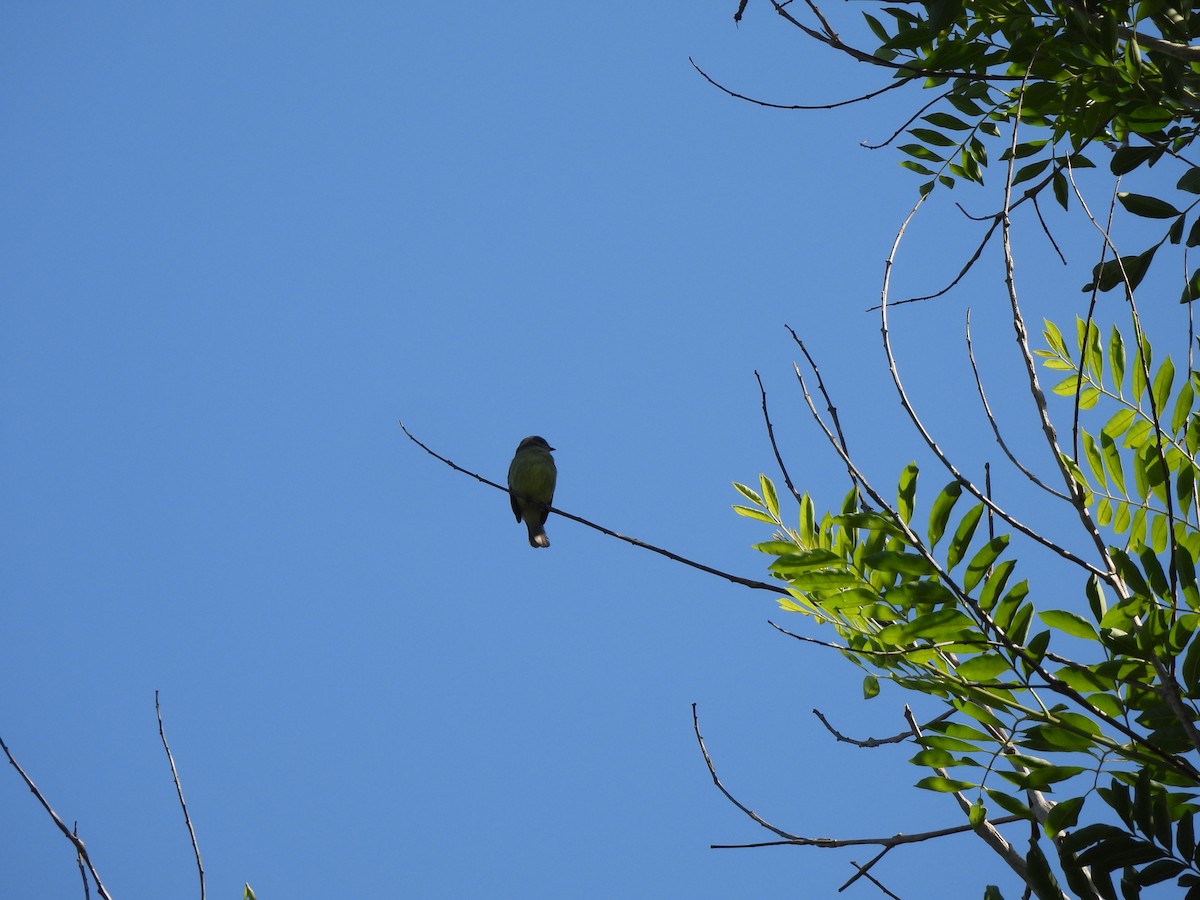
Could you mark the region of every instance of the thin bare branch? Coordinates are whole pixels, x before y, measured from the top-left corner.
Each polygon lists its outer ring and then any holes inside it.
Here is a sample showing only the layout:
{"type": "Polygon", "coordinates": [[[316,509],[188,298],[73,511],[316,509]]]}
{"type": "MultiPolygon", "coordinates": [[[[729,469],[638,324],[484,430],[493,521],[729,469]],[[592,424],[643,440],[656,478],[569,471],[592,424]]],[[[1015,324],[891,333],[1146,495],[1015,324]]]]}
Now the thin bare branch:
{"type": "Polygon", "coordinates": [[[701,734],[698,719],[697,704],[693,703],[692,708],[694,733],[708,769],[715,785],[730,802],[760,826],[776,834],[790,843],[803,842],[805,839],[787,832],[769,823],[739,801],[724,787],[718,776],[701,734]]]}
{"type": "MultiPolygon", "coordinates": [[[[911,728],[887,738],[870,738],[863,740],[855,739],[844,735],[834,728],[820,711],[814,708],[812,712],[832,735],[840,742],[848,743],[861,748],[871,748],[903,742],[913,737],[911,728]]],[[[925,724],[924,728],[945,721],[954,716],[955,710],[950,709],[935,717],[925,724]]]]}
{"type": "MultiPolygon", "coordinates": [[[[930,108],[938,103],[951,94],[953,90],[948,90],[936,96],[917,110],[884,141],[878,144],[871,144],[864,141],[859,144],[865,149],[874,150],[881,149],[889,145],[894,141],[911,125],[930,108]]],[[[905,83],[910,79],[905,79],[905,83]]]]}
{"type": "MultiPolygon", "coordinates": [[[[576,515],[551,506],[550,511],[608,536],[650,551],[687,566],[752,589],[769,591],[778,595],[787,593],[786,587],[782,583],[772,584],[745,578],[713,568],[681,556],[663,548],[623,535],[576,515]]],[[[460,473],[467,475],[488,486],[510,495],[509,489],[472,471],[462,467],[434,451],[408,431],[404,423],[400,420],[399,425],[409,439],[427,453],[460,473]]]]}
{"type": "Polygon", "coordinates": [[[1017,156],[1016,152],[1023,93],[1018,96],[1003,194],[1002,236],[1005,282],[1010,304],[1014,334],[1026,372],[1030,392],[1046,440],[1067,490],[1072,504],[1085,530],[1092,539],[1099,555],[1109,565],[1105,580],[1111,580],[1113,569],[1103,540],[1086,504],[1083,489],[1076,481],[1063,459],[1063,455],[1041,386],[1017,294],[1015,282],[1015,264],[1011,244],[1011,194],[1017,156]]]}
{"type": "Polygon", "coordinates": [[[982,491],[955,466],[931,435],[910,400],[899,374],[898,367],[892,348],[888,326],[889,291],[892,267],[908,226],[924,201],[924,197],[918,199],[899,229],[885,264],[880,307],[882,340],[889,371],[901,405],[925,443],[951,475],[959,481],[967,491],[1010,526],[1056,554],[1107,581],[1111,578],[1110,573],[1099,569],[1077,555],[1053,542],[1003,509],[982,491]]]}
{"type": "Polygon", "coordinates": [[[1065,256],[1055,240],[1041,212],[1036,193],[1032,198],[1032,203],[1039,222],[1040,223],[1044,233],[1064,266],[1068,265],[1065,256]]]}
{"type": "Polygon", "coordinates": [[[885,848],[864,866],[859,866],[855,860],[849,860],[856,869],[856,874],[840,888],[839,893],[860,877],[865,878],[885,895],[893,900],[901,900],[901,898],[887,888],[877,879],[869,873],[869,869],[887,853],[892,848],[885,848]]]}
{"type": "Polygon", "coordinates": [[[205,875],[202,860],[194,828],[188,811],[176,765],[165,734],[159,699],[159,692],[155,690],[155,708],[160,738],[168,759],[174,783],[195,857],[199,880],[200,900],[206,899],[205,875]]]}
{"type": "Polygon", "coordinates": [[[87,868],[97,888],[98,895],[105,900],[111,900],[111,896],[104,886],[91,860],[84,843],[73,830],[68,828],[51,806],[40,790],[17,761],[1,737],[0,748],[6,756],[10,764],[19,774],[25,783],[65,837],[70,841],[76,850],[77,856],[87,868]]]}
{"type": "Polygon", "coordinates": [[[821,110],[832,109],[864,102],[906,85],[913,78],[906,78],[889,84],[884,87],[866,94],[848,99],[824,104],[782,104],[765,101],[736,92],[725,86],[710,76],[697,64],[693,58],[689,57],[689,62],[701,76],[713,86],[729,96],[766,108],[785,110],[821,110]]]}
{"type": "MultiPolygon", "coordinates": [[[[89,900],[90,896],[90,886],[82,855],[77,851],[76,858],[77,864],[81,878],[85,900],[89,900]]],[[[78,824],[75,820],[72,827],[72,834],[77,840],[78,836],[78,824]]]]}
{"type": "Polygon", "coordinates": [[[759,373],[756,369],[754,373],[760,389],[761,406],[770,444],[787,487],[798,504],[803,499],[793,483],[776,441],[772,422],[768,411],[766,391],[759,373]]]}
{"type": "Polygon", "coordinates": [[[1010,462],[1033,483],[1043,490],[1060,499],[1070,502],[1071,498],[1046,484],[1035,474],[1019,461],[1012,452],[1003,438],[986,396],[981,377],[973,351],[970,322],[971,311],[969,307],[966,314],[965,337],[968,356],[983,409],[997,441],[1010,462]]]}
{"type": "MultiPolygon", "coordinates": [[[[730,845],[710,845],[712,849],[728,849],[790,845],[799,846],[812,846],[830,849],[843,847],[871,845],[889,847],[920,842],[973,831],[971,825],[963,825],[912,834],[897,834],[891,836],[847,839],[811,838],[791,834],[771,824],[736,799],[721,782],[701,734],[698,718],[697,704],[693,703],[692,707],[694,732],[707,767],[714,784],[729,801],[758,825],[778,835],[783,840],[777,841],[730,845]]],[[[990,820],[989,825],[1000,825],[1023,820],[1023,817],[1013,815],[990,820]]]]}
{"type": "MultiPolygon", "coordinates": [[[[950,282],[942,288],[929,294],[910,297],[894,301],[888,300],[889,305],[896,307],[943,297],[961,282],[978,261],[991,238],[999,226],[1004,214],[1003,210],[984,216],[972,215],[959,206],[964,215],[974,221],[990,221],[991,224],[971,255],[950,282]]],[[[1051,172],[1025,191],[1009,208],[1010,211],[1029,201],[1033,201],[1036,208],[1036,197],[1052,180],[1062,166],[1056,165],[1051,172]]],[[[1047,230],[1047,235],[1054,246],[1053,239],[1047,230]]],[[[877,305],[868,310],[873,311],[879,309],[877,305]]]]}

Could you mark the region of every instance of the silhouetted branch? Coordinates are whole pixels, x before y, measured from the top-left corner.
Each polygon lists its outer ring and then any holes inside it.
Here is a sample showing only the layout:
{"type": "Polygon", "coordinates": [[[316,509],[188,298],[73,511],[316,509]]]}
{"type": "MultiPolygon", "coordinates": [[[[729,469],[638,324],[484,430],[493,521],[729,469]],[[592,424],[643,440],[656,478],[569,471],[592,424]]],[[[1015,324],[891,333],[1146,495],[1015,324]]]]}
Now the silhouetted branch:
{"type": "Polygon", "coordinates": [[[831,103],[807,105],[799,104],[779,104],[761,100],[738,93],[726,87],[714,79],[701,69],[691,56],[688,61],[702,77],[712,85],[731,97],[764,107],[783,110],[813,110],[832,109],[870,100],[887,92],[904,86],[916,76],[908,77],[889,84],[882,88],[857,97],[831,103]]]}
{"type": "Polygon", "coordinates": [[[199,877],[200,900],[205,900],[206,893],[205,882],[205,874],[194,828],[187,807],[174,759],[168,744],[165,734],[159,699],[159,692],[155,690],[155,707],[160,737],[169,762],[175,786],[193,849],[199,877]]]}
{"type": "Polygon", "coordinates": [[[839,888],[839,894],[861,877],[865,878],[882,891],[885,895],[893,900],[902,900],[898,896],[889,890],[868,871],[878,862],[893,848],[886,847],[865,865],[861,866],[854,860],[849,861],[857,869],[856,874],[839,888]]]}
{"type": "Polygon", "coordinates": [[[802,498],[793,483],[776,442],[773,426],[768,412],[766,391],[759,373],[756,369],[754,373],[760,389],[762,411],[770,443],[786,485],[795,500],[799,503],[802,498]]]}
{"type": "MultiPolygon", "coordinates": [[[[698,719],[697,704],[692,703],[694,733],[707,767],[714,784],[729,801],[757,824],[780,836],[783,840],[753,843],[710,845],[712,849],[737,849],[776,846],[811,846],[829,849],[869,845],[889,847],[922,842],[952,835],[970,832],[974,830],[969,824],[911,834],[898,834],[890,836],[845,839],[823,838],[810,838],[788,833],[771,824],[739,801],[722,784],[701,734],[698,719]]],[[[1011,815],[987,821],[987,825],[995,826],[1025,820],[1023,816],[1011,815]]]]}
{"type": "MultiPolygon", "coordinates": [[[[968,357],[974,376],[976,385],[986,417],[993,431],[994,436],[1005,454],[1016,468],[1020,471],[1034,484],[1057,498],[1070,502],[1071,498],[1046,484],[1035,474],[1019,461],[1011,451],[1004,439],[988,402],[974,354],[970,326],[970,308],[966,315],[965,335],[968,357]]],[[[992,520],[992,514],[989,508],[989,524],[992,520]]],[[[990,489],[986,495],[991,496],[990,489]]],[[[990,534],[994,537],[994,529],[990,534]]]]}
{"type": "MultiPolygon", "coordinates": [[[[618,533],[581,517],[551,506],[550,511],[606,535],[658,554],[679,563],[752,589],[769,591],[777,595],[786,593],[786,588],[781,584],[771,584],[741,577],[708,566],[681,556],[663,548],[618,533]]],[[[398,424],[410,440],[430,455],[457,471],[471,477],[484,484],[511,495],[507,488],[457,464],[435,452],[409,432],[401,420],[398,424]]]]}
{"type": "Polygon", "coordinates": [[[75,848],[79,859],[85,864],[97,887],[98,895],[105,900],[113,900],[105,888],[87,852],[84,842],[70,829],[66,825],[50,805],[45,797],[36,785],[16,760],[7,745],[0,738],[0,748],[6,756],[10,764],[14,767],[36,798],[50,816],[59,829],[75,848]]]}
{"type": "MultiPolygon", "coordinates": [[[[77,850],[77,864],[81,878],[85,900],[89,900],[90,896],[90,887],[87,873],[82,855],[77,850]]],[[[72,833],[75,838],[78,839],[78,823],[73,821],[72,833]]]]}
{"type": "MultiPolygon", "coordinates": [[[[870,738],[863,740],[853,739],[842,734],[831,725],[821,711],[815,708],[811,711],[838,741],[848,743],[863,748],[872,748],[897,743],[901,743],[913,737],[911,728],[887,738],[870,738]]],[[[955,709],[949,709],[927,722],[925,727],[947,720],[954,715],[955,709]]]]}

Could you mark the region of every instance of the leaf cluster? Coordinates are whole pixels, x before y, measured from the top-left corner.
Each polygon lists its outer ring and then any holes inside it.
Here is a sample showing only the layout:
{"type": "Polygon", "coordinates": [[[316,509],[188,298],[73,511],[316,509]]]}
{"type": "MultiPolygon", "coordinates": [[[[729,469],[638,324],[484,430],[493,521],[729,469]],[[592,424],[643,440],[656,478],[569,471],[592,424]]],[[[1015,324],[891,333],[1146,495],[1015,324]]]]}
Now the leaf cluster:
{"type": "MultiPolygon", "coordinates": [[[[755,546],[773,558],[769,569],[781,584],[780,606],[833,629],[840,641],[828,644],[864,671],[864,697],[875,697],[882,681],[940,700],[947,713],[912,735],[918,749],[911,762],[931,772],[916,782],[920,788],[957,795],[969,804],[971,827],[981,828],[997,809],[1030,820],[1049,839],[1060,870],[1080,896],[1115,897],[1170,878],[1200,894],[1200,877],[1192,821],[1200,776],[1195,764],[1200,743],[1200,589],[1195,572],[1200,555],[1200,416],[1195,407],[1200,371],[1180,379],[1169,355],[1156,363],[1144,333],[1129,341],[1114,327],[1105,341],[1094,323],[1079,319],[1071,343],[1053,323],[1045,323],[1043,365],[1061,377],[1052,391],[1075,402],[1092,428],[1078,427],[1075,452],[1061,459],[1083,510],[1108,539],[1102,567],[1086,569],[1078,601],[1046,601],[1019,572],[1010,539],[984,496],[960,478],[941,486],[918,514],[918,466],[912,462],[900,472],[893,500],[867,505],[857,485],[836,509],[820,514],[810,494],[799,494],[795,520],[785,521],[774,482],[762,475],[757,486],[734,485],[748,503],[734,507],[739,514],[774,526],[774,537],[755,546]]],[[[1037,845],[1025,858],[1032,874],[1039,870],[1037,845]]]]}

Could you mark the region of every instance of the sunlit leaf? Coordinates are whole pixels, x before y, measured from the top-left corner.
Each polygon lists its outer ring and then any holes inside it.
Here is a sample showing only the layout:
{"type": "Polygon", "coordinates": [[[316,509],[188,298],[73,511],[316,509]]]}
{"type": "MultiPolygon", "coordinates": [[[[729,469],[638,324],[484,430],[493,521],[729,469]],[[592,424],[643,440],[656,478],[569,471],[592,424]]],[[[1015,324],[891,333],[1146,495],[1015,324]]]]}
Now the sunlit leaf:
{"type": "Polygon", "coordinates": [[[1048,627],[1057,629],[1074,637],[1092,640],[1099,640],[1099,636],[1093,625],[1081,616],[1073,612],[1061,610],[1042,610],[1037,613],[1039,617],[1048,627]]]}

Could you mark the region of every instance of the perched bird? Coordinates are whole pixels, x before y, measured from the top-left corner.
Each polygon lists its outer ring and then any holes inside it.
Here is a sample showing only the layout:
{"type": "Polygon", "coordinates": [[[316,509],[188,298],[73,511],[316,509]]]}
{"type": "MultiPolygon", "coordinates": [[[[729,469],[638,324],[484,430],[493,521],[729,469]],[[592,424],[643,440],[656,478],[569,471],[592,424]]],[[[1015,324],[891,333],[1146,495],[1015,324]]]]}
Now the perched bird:
{"type": "Polygon", "coordinates": [[[527,526],[530,546],[537,548],[548,548],[550,543],[544,529],[556,484],[556,467],[550,452],[553,448],[541,436],[528,436],[520,442],[509,468],[508,483],[512,508],[518,522],[523,520],[527,526]]]}

